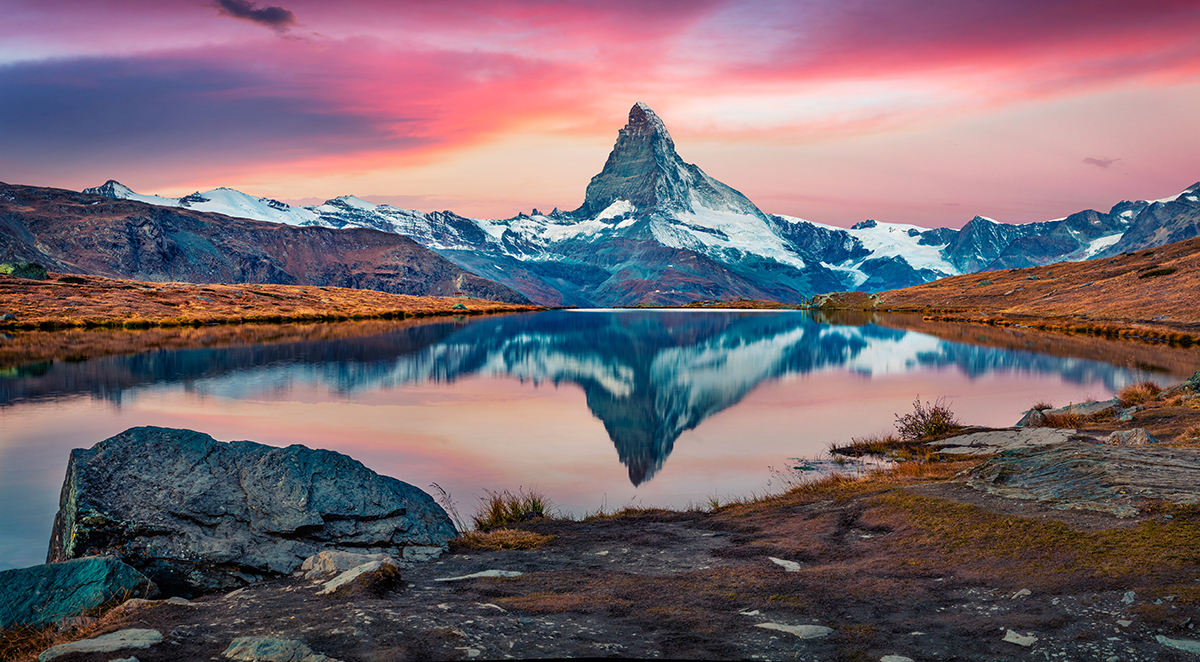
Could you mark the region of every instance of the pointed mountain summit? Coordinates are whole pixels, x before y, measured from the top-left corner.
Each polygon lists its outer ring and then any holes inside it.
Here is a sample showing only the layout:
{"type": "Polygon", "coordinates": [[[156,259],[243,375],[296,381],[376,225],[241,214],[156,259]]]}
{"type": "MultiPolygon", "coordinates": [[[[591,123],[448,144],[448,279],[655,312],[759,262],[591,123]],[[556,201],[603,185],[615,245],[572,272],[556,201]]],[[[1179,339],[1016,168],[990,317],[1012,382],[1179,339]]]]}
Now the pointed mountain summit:
{"type": "Polygon", "coordinates": [[[113,179],[109,179],[101,186],[83,189],[82,193],[100,195],[111,198],[118,199],[128,199],[133,196],[137,195],[134,191],[113,179]]]}
{"type": "Polygon", "coordinates": [[[664,123],[646,104],[638,102],[630,110],[628,122],[619,132],[616,143],[601,172],[592,179],[587,188],[583,205],[572,214],[578,217],[593,218],[618,201],[627,201],[639,211],[649,210],[694,212],[701,208],[766,217],[753,203],[738,191],[710,177],[699,168],[682,160],[676,152],[674,143],[664,123]]]}

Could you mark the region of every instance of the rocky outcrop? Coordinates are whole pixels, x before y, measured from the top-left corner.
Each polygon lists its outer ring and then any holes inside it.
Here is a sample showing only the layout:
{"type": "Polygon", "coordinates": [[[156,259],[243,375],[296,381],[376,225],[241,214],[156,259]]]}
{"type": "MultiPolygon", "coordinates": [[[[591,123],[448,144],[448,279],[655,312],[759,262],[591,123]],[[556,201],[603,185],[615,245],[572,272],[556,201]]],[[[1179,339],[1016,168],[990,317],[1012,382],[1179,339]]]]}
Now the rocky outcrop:
{"type": "Polygon", "coordinates": [[[0,572],[0,630],[18,627],[40,627],[86,613],[96,608],[130,597],[152,597],[158,593],[157,587],[141,573],[116,558],[106,557],[93,557],[0,572]]]}
{"type": "Polygon", "coordinates": [[[973,469],[966,475],[966,483],[978,490],[1010,498],[1041,501],[1056,508],[1101,511],[1124,517],[1136,515],[1144,504],[1165,501],[1178,504],[1200,504],[1200,489],[1195,478],[1200,470],[1200,451],[1144,446],[1112,446],[1079,441],[1070,441],[1062,444],[1005,452],[973,469]]]}
{"type": "Polygon", "coordinates": [[[116,555],[151,578],[167,593],[187,595],[241,586],[265,576],[289,573],[319,551],[341,549],[401,556],[406,546],[441,546],[457,534],[448,516],[426,493],[401,481],[377,474],[344,454],[294,445],[282,449],[247,441],[219,442],[204,433],[178,429],[143,427],[131,429],[89,448],[72,451],[48,554],[51,562],[99,553],[116,555]]]}
{"type": "Polygon", "coordinates": [[[163,638],[162,633],[156,630],[148,629],[126,629],[88,639],[56,645],[41,653],[37,658],[38,662],[46,662],[65,655],[95,653],[109,653],[120,650],[133,649],[147,649],[161,642],[163,638]]]}
{"type": "Polygon", "coordinates": [[[222,653],[225,658],[245,662],[339,662],[333,658],[314,652],[303,642],[269,637],[240,637],[232,642],[228,648],[222,653]]]}

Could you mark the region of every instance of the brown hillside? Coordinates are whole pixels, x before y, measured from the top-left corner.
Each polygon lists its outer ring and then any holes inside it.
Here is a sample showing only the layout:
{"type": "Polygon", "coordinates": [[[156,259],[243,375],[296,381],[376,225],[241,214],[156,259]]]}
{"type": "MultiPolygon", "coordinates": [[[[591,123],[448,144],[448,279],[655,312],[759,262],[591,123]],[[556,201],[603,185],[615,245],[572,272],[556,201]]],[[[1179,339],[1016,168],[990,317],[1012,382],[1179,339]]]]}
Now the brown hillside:
{"type": "Polygon", "coordinates": [[[10,314],[13,319],[0,319],[0,328],[57,328],[115,326],[133,328],[297,321],[335,321],[351,319],[396,318],[432,315],[455,315],[540,310],[535,306],[486,300],[402,295],[375,291],[333,287],[261,284],[241,285],[140,282],[89,276],[52,274],[49,280],[41,281],[0,275],[0,318],[10,314]]]}
{"type": "Polygon", "coordinates": [[[1061,263],[1040,267],[989,272],[952,277],[917,286],[880,293],[875,300],[825,305],[831,308],[871,308],[920,313],[955,321],[983,321],[1002,324],[1024,324],[1045,328],[1125,335],[1138,335],[1193,342],[1200,338],[1200,237],[1151,249],[1100,260],[1061,263]]]}

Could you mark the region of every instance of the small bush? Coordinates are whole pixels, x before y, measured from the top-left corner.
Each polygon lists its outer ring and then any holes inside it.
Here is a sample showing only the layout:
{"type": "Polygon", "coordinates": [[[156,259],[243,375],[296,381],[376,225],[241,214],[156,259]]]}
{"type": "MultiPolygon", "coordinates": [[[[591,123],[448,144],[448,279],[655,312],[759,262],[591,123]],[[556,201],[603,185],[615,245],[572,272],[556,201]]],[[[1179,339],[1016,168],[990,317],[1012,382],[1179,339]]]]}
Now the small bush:
{"type": "Polygon", "coordinates": [[[1045,400],[1041,400],[1032,405],[1031,409],[1039,411],[1049,410],[1054,408],[1053,404],[1045,400]]]}
{"type": "Polygon", "coordinates": [[[896,414],[896,428],[902,440],[913,441],[943,434],[952,431],[960,426],[954,414],[944,405],[944,398],[938,398],[935,402],[922,404],[918,396],[913,402],[914,411],[903,416],[896,414]]]}
{"type": "Polygon", "coordinates": [[[1139,279],[1169,275],[1176,272],[1178,268],[1169,267],[1168,268],[1156,269],[1145,272],[1139,275],[1139,279]]]}
{"type": "Polygon", "coordinates": [[[535,490],[526,491],[519,489],[515,495],[508,491],[496,492],[485,490],[487,497],[480,497],[481,504],[472,518],[476,530],[484,532],[537,518],[549,516],[552,505],[545,496],[535,490]]]}
{"type": "Polygon", "coordinates": [[[1148,380],[1127,386],[1118,393],[1118,397],[1123,405],[1127,407],[1137,404],[1141,404],[1156,397],[1163,389],[1153,382],[1148,380]]]}
{"type": "Polygon", "coordinates": [[[0,274],[10,275],[16,277],[37,280],[45,280],[49,277],[46,270],[41,264],[30,262],[16,262],[14,263],[0,263],[0,274]]]}

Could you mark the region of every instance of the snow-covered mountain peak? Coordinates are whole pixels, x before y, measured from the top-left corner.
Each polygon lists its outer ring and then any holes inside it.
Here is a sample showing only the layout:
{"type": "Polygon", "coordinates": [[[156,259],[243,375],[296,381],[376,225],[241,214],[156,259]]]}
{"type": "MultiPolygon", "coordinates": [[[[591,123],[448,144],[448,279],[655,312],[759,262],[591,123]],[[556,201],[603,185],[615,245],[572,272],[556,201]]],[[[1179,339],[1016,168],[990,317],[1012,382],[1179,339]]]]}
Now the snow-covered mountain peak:
{"type": "Polygon", "coordinates": [[[101,186],[83,189],[83,193],[99,195],[116,199],[130,199],[137,195],[133,190],[114,180],[110,179],[101,186]]]}
{"type": "Polygon", "coordinates": [[[705,174],[701,169],[682,160],[676,152],[674,143],[662,120],[645,104],[640,102],[631,108],[627,124],[619,131],[617,140],[601,172],[592,179],[587,188],[583,205],[571,214],[577,218],[595,218],[615,202],[622,201],[648,213],[699,212],[703,209],[754,215],[765,221],[765,215],[742,194],[705,174]]]}
{"type": "Polygon", "coordinates": [[[622,131],[637,135],[657,135],[674,149],[674,144],[665,124],[649,106],[642,102],[637,102],[631,109],[627,125],[622,131]]]}
{"type": "Polygon", "coordinates": [[[322,206],[330,206],[357,209],[368,211],[372,211],[381,206],[348,194],[347,196],[339,196],[331,200],[326,201],[322,206]]]}

